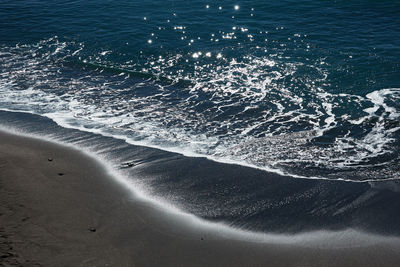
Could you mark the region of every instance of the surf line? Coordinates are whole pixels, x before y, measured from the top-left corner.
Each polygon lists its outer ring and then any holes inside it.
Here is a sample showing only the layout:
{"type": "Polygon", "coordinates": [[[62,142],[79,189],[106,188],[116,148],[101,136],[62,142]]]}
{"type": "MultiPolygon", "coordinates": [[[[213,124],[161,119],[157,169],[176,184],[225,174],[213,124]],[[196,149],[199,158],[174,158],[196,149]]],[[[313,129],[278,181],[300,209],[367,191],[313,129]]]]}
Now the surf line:
{"type": "MultiPolygon", "coordinates": [[[[316,176],[305,176],[294,174],[278,169],[267,167],[262,167],[247,163],[233,160],[219,158],[208,155],[200,154],[172,148],[167,148],[162,146],[156,145],[141,141],[135,141],[124,135],[115,135],[107,133],[99,129],[88,129],[82,126],[74,126],[67,123],[63,123],[61,120],[57,120],[56,116],[51,116],[53,113],[38,114],[33,111],[17,110],[13,110],[5,108],[0,108],[0,111],[31,114],[48,118],[59,126],[64,128],[76,130],[93,134],[97,134],[105,137],[109,137],[120,140],[125,141],[127,144],[151,148],[182,155],[186,157],[203,158],[219,163],[228,164],[246,167],[268,172],[295,179],[318,180],[334,182],[364,183],[380,183],[400,180],[400,177],[387,178],[383,179],[374,179],[356,180],[339,178],[335,179],[331,178],[316,176]]],[[[60,143],[65,144],[62,140],[53,140],[60,143]]],[[[35,134],[29,135],[28,133],[27,137],[35,137],[35,134]]],[[[37,138],[43,138],[38,136],[37,136],[37,138]]],[[[2,127],[5,132],[6,130],[2,127]]],[[[13,134],[18,134],[17,132],[13,134]]]]}

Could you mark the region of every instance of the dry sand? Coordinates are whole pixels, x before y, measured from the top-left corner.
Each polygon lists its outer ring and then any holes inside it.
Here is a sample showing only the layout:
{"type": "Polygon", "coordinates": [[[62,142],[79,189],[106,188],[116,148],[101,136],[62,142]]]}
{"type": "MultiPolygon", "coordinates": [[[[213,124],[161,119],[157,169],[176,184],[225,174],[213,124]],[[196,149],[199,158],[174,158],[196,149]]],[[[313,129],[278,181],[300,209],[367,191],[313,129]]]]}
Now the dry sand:
{"type": "Polygon", "coordinates": [[[334,249],[325,249],[277,244],[269,244],[235,240],[231,238],[219,236],[195,225],[180,223],[178,218],[172,218],[154,208],[152,204],[135,198],[129,191],[107,174],[99,162],[74,149],[40,140],[12,135],[0,131],[0,266],[182,266],[398,266],[400,259],[400,247],[380,244],[369,247],[334,249]]]}

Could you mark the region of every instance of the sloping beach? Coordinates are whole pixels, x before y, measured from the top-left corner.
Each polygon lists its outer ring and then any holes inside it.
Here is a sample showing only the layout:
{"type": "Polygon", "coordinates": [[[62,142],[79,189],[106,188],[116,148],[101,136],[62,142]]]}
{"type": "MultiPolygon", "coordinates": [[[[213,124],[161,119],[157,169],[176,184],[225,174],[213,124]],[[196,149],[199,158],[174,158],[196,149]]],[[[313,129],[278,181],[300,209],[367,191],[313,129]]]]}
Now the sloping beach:
{"type": "Polygon", "coordinates": [[[400,253],[397,243],[391,239],[366,246],[360,244],[356,247],[317,248],[310,244],[306,246],[270,243],[266,240],[261,242],[239,240],[234,235],[228,236],[194,223],[186,222],[175,216],[157,209],[153,204],[138,198],[111,177],[100,163],[75,149],[37,139],[0,132],[0,181],[1,221],[0,252],[2,265],[45,266],[217,266],[396,266],[400,259],[400,253]]]}

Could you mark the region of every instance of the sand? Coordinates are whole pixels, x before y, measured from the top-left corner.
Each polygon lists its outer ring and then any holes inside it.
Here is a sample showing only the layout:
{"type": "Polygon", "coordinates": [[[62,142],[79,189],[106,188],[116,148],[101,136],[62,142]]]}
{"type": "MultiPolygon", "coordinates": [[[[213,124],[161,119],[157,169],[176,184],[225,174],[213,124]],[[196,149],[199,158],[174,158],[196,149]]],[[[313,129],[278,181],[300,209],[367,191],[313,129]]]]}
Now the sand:
{"type": "Polygon", "coordinates": [[[0,265],[7,266],[181,266],[397,266],[400,261],[400,249],[397,245],[379,244],[349,248],[331,249],[246,241],[220,235],[190,223],[181,222],[179,217],[166,214],[149,202],[139,199],[107,173],[105,169],[99,162],[75,149],[41,140],[0,132],[0,265]]]}

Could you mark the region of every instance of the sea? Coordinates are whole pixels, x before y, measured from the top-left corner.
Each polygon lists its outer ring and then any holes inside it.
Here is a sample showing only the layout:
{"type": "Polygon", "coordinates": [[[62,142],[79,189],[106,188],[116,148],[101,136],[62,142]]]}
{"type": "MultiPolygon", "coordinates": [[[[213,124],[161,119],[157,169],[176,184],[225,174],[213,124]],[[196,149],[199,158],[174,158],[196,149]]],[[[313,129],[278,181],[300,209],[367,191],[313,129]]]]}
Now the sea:
{"type": "Polygon", "coordinates": [[[192,215],[205,221],[221,223],[233,228],[266,233],[298,233],[317,230],[336,230],[351,229],[388,235],[400,235],[400,2],[393,0],[240,0],[236,1],[128,0],[52,0],[0,0],[0,127],[14,131],[48,138],[93,152],[111,165],[136,190],[156,202],[192,215]]]}

